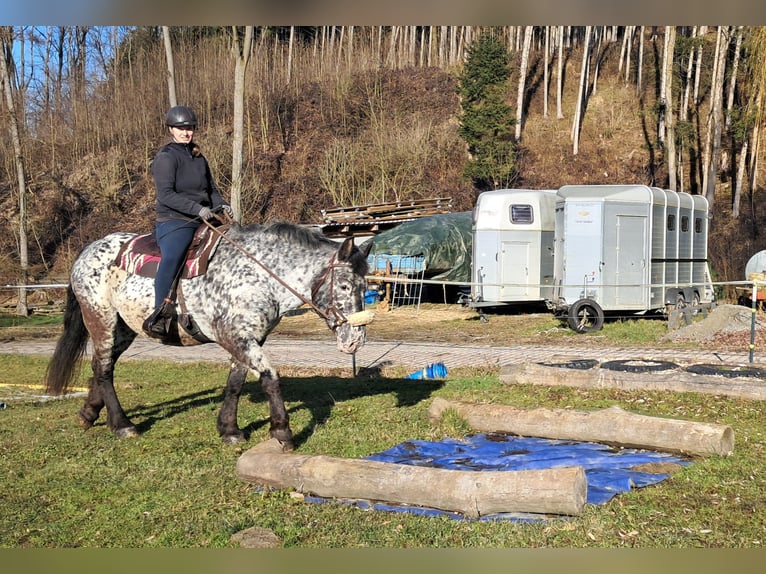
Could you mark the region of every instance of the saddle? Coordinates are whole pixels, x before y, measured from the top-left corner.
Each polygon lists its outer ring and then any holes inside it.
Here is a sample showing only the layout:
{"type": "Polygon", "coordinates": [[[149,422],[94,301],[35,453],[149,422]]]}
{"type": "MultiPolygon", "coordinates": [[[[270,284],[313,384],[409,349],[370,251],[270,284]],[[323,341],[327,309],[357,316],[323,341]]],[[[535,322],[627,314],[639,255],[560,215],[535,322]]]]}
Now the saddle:
{"type": "MultiPolygon", "coordinates": [[[[166,322],[165,336],[161,337],[164,343],[174,345],[181,345],[178,327],[179,325],[192,337],[202,343],[212,342],[201,331],[186,309],[179,279],[184,278],[192,278],[206,273],[210,258],[214,255],[223,235],[231,227],[231,223],[223,223],[215,226],[215,230],[203,223],[196,230],[186,255],[185,261],[171,288],[172,299],[155,311],[147,321],[149,324],[157,320],[155,316],[166,322]],[[181,309],[181,316],[175,311],[175,300],[177,296],[181,309]]],[[[122,245],[113,264],[129,273],[144,277],[155,278],[161,258],[161,253],[156,240],[156,233],[138,235],[122,245]]]]}
{"type": "MultiPolygon", "coordinates": [[[[141,276],[155,278],[161,258],[161,253],[156,240],[156,233],[152,233],[137,236],[122,245],[113,264],[129,273],[141,276]]],[[[212,230],[209,225],[201,224],[196,231],[188,250],[180,278],[192,278],[206,273],[209,261],[221,240],[221,236],[230,228],[231,224],[223,224],[216,227],[216,231],[212,230]]]]}

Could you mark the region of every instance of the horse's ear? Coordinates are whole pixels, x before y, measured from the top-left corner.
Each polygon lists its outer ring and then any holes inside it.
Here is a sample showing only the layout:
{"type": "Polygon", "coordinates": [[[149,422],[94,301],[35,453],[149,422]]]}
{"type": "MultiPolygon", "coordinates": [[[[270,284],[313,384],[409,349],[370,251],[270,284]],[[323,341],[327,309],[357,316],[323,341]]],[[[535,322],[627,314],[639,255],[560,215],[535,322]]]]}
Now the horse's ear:
{"type": "Polygon", "coordinates": [[[360,252],[366,259],[371,251],[373,245],[373,241],[371,240],[367,240],[367,241],[363,243],[360,247],[360,252]]]}
{"type": "Polygon", "coordinates": [[[337,259],[340,261],[349,261],[352,253],[355,247],[353,237],[347,237],[343,242],[339,248],[337,254],[337,259]]]}

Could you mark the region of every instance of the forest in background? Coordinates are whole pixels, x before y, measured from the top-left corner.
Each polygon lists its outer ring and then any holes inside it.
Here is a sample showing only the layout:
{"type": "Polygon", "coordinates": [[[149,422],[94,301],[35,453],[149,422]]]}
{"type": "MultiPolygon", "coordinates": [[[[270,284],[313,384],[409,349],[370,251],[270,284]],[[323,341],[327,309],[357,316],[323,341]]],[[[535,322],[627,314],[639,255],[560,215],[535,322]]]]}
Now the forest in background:
{"type": "Polygon", "coordinates": [[[4,284],[65,280],[71,262],[85,244],[114,230],[148,232],[153,225],[154,195],[148,166],[156,150],[167,140],[163,119],[171,100],[168,62],[171,54],[177,102],[192,106],[201,120],[196,136],[226,198],[237,188],[243,224],[278,219],[301,223],[320,223],[322,208],[449,196],[456,211],[470,210],[480,189],[462,175],[469,152],[460,137],[461,105],[457,89],[469,46],[483,33],[496,34],[508,48],[512,65],[506,100],[515,112],[516,175],[512,187],[554,189],[566,184],[637,183],[704,194],[713,205],[709,257],[717,281],[741,281],[747,258],[766,246],[760,228],[766,216],[760,204],[764,73],[764,29],[759,27],[530,26],[526,27],[416,26],[255,27],[245,61],[242,51],[249,27],[171,27],[166,38],[161,27],[3,27],[0,33],[3,49],[3,102],[0,106],[0,280],[4,284]],[[241,113],[241,157],[237,152],[237,114],[241,113]],[[244,102],[238,113],[238,89],[244,102]]]}

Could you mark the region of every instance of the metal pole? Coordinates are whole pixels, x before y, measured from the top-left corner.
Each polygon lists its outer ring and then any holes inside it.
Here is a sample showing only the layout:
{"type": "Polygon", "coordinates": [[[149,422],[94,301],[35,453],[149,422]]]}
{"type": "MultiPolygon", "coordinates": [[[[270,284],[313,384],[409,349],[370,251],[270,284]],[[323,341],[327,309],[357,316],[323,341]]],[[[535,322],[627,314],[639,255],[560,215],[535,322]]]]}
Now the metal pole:
{"type": "Polygon", "coordinates": [[[752,298],[751,313],[751,330],[750,334],[749,357],[749,362],[753,363],[754,359],[755,337],[756,314],[757,304],[757,285],[754,281],[753,286],[752,298]]]}

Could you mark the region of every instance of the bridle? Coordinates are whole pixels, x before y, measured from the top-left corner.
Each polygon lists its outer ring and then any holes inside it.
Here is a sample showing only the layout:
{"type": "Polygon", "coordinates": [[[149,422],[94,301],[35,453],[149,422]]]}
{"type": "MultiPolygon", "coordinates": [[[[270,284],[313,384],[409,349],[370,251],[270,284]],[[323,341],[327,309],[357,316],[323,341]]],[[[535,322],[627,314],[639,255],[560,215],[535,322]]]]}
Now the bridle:
{"type": "Polygon", "coordinates": [[[309,306],[321,317],[326,320],[329,326],[333,331],[338,327],[348,322],[348,319],[339,307],[335,304],[334,295],[334,273],[336,268],[343,267],[350,267],[350,264],[337,262],[337,253],[334,253],[329,264],[313,283],[311,293],[311,300],[305,297],[249,252],[230,238],[207,220],[202,221],[207,226],[223,240],[228,242],[232,246],[259,266],[290,292],[297,297],[305,304],[309,306]],[[328,279],[329,274],[329,296],[331,303],[323,310],[313,302],[324,282],[328,279]]]}

